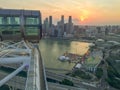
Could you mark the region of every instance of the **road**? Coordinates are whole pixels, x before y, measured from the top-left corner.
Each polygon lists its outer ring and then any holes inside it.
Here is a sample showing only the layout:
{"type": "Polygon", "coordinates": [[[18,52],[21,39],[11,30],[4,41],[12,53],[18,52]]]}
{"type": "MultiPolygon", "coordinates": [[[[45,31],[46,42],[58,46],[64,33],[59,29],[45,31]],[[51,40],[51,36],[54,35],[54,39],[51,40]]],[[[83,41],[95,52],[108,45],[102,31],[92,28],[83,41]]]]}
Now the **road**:
{"type": "Polygon", "coordinates": [[[73,82],[74,84],[74,86],[87,89],[90,90],[102,90],[100,89],[97,87],[96,88],[94,84],[90,84],[90,82],[86,82],[86,83],[79,79],[65,75],[53,73],[53,72],[46,71],[47,78],[49,78],[59,81],[63,81],[61,80],[67,79],[73,82]]]}
{"type": "Polygon", "coordinates": [[[108,50],[104,52],[104,57],[103,58],[104,64],[102,66],[103,71],[103,75],[100,81],[100,89],[102,90],[106,89],[111,90],[116,90],[116,89],[112,87],[106,82],[106,78],[108,78],[107,70],[108,62],[107,64],[106,60],[109,56],[110,50],[108,50]]]}

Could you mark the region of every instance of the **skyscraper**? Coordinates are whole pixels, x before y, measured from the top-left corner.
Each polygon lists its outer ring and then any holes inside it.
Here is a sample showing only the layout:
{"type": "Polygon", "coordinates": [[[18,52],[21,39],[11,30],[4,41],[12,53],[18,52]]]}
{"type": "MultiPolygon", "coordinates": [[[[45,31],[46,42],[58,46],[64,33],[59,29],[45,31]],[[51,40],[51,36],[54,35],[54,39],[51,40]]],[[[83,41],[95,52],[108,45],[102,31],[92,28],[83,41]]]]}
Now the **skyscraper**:
{"type": "Polygon", "coordinates": [[[61,17],[61,21],[64,25],[64,15],[62,15],[61,17]]]}
{"type": "Polygon", "coordinates": [[[62,15],[61,18],[61,34],[63,37],[64,31],[64,15],[62,15]]]}
{"type": "Polygon", "coordinates": [[[44,31],[42,32],[47,33],[48,33],[49,24],[48,23],[48,19],[47,17],[44,21],[44,23],[43,27],[44,31]]]}
{"type": "Polygon", "coordinates": [[[68,34],[72,34],[73,32],[73,27],[74,29],[72,21],[72,16],[69,16],[68,20],[66,33],[68,34]]]}
{"type": "Polygon", "coordinates": [[[72,16],[69,16],[69,18],[68,23],[72,23],[72,16]]]}
{"type": "Polygon", "coordinates": [[[49,16],[49,27],[52,27],[52,16],[49,16]]]}

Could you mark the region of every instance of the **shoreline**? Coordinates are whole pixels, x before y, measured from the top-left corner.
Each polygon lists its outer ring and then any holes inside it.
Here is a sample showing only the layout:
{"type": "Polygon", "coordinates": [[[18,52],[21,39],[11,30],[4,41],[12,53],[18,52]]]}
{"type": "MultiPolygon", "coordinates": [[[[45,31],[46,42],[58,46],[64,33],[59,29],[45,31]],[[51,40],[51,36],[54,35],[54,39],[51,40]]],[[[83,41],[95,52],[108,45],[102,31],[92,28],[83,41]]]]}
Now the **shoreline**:
{"type": "Polygon", "coordinates": [[[41,39],[48,39],[59,40],[72,41],[77,41],[82,42],[91,43],[95,42],[95,40],[91,40],[83,39],[69,38],[56,37],[45,37],[41,39]]]}

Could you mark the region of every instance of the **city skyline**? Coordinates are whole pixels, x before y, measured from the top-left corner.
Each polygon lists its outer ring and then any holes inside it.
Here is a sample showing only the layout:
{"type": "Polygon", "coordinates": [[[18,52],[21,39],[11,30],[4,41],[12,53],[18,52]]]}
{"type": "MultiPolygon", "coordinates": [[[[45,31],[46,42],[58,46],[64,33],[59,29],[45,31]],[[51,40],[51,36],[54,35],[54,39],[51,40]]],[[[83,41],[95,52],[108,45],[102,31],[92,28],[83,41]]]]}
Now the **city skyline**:
{"type": "Polygon", "coordinates": [[[52,16],[53,18],[53,24],[56,24],[60,19],[61,15],[64,15],[65,19],[65,22],[67,22],[69,16],[72,16],[73,18],[73,22],[74,24],[87,25],[119,25],[120,23],[120,18],[118,18],[120,15],[120,11],[117,11],[120,9],[119,2],[120,4],[120,0],[99,0],[101,1],[95,0],[74,0],[76,1],[70,0],[62,0],[58,1],[54,0],[40,0],[42,1],[32,0],[27,1],[21,0],[6,0],[0,0],[1,4],[0,5],[1,8],[10,9],[27,9],[40,10],[42,14],[42,20],[43,20],[47,17],[52,16]]]}

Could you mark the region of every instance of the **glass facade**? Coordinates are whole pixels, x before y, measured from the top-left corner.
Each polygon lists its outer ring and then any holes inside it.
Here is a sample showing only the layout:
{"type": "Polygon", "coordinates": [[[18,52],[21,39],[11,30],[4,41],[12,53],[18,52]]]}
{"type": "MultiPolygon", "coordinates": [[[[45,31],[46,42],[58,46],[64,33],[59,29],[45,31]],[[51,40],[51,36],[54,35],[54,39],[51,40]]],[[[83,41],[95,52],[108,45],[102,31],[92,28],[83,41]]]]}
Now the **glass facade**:
{"type": "Polygon", "coordinates": [[[39,23],[39,18],[35,17],[25,17],[25,24],[28,25],[38,25],[39,23]]]}
{"type": "Polygon", "coordinates": [[[13,17],[5,16],[0,16],[0,35],[20,35],[20,18],[15,16],[16,17],[11,16],[13,17]]]}
{"type": "MultiPolygon", "coordinates": [[[[2,16],[4,17],[0,17],[0,31],[1,35],[8,35],[6,34],[12,35],[10,34],[15,35],[20,35],[21,34],[20,29],[20,18],[18,17],[6,17],[2,16]]],[[[37,17],[25,17],[24,20],[25,23],[24,28],[25,32],[24,30],[25,34],[26,35],[38,35],[39,33],[39,18],[37,17]]]]}
{"type": "Polygon", "coordinates": [[[0,26],[0,29],[1,35],[20,35],[20,26],[15,26],[11,25],[13,26],[0,26]]]}
{"type": "Polygon", "coordinates": [[[25,34],[30,36],[31,35],[38,35],[39,33],[39,22],[40,24],[39,19],[38,17],[25,17],[25,34]]]}
{"type": "Polygon", "coordinates": [[[24,11],[18,10],[9,10],[9,12],[6,10],[0,10],[0,38],[1,36],[3,40],[6,39],[4,40],[10,39],[8,40],[14,39],[18,39],[18,38],[20,39],[25,38],[31,40],[39,40],[41,36],[40,29],[41,31],[41,24],[40,20],[41,22],[40,12],[38,11],[22,10],[24,11]]]}
{"type": "Polygon", "coordinates": [[[37,31],[39,30],[38,26],[25,26],[25,31],[26,35],[38,35],[39,32],[37,31]]]}
{"type": "Polygon", "coordinates": [[[0,16],[0,25],[10,25],[14,24],[19,25],[20,23],[20,18],[19,17],[15,17],[11,16],[13,17],[6,16],[2,16],[1,18],[0,16]]]}

